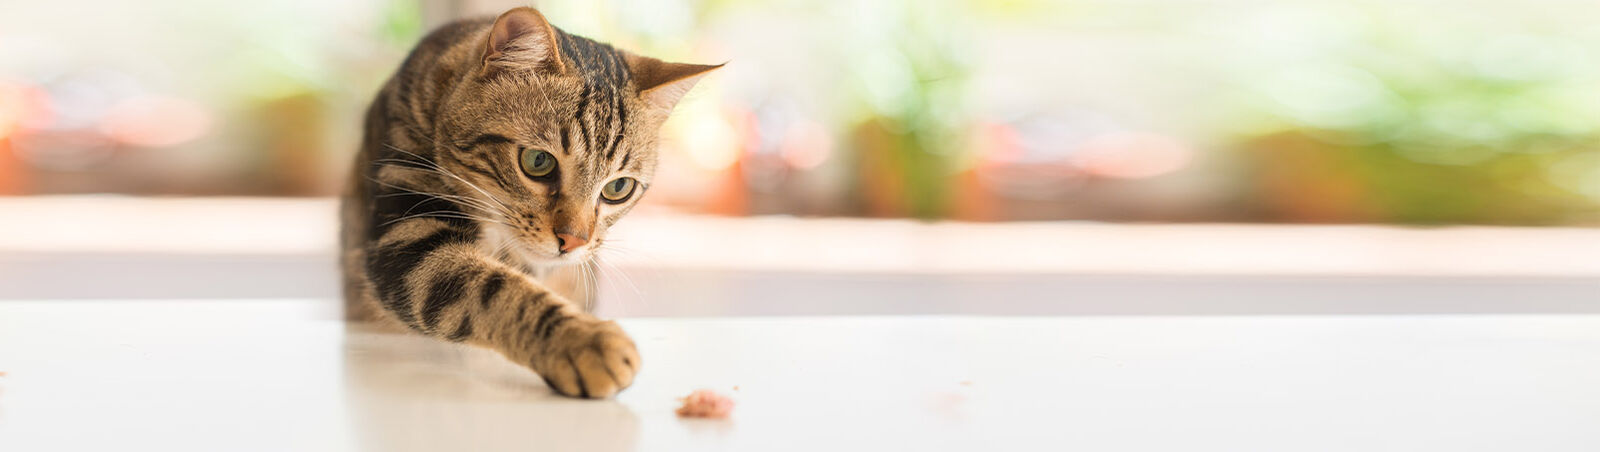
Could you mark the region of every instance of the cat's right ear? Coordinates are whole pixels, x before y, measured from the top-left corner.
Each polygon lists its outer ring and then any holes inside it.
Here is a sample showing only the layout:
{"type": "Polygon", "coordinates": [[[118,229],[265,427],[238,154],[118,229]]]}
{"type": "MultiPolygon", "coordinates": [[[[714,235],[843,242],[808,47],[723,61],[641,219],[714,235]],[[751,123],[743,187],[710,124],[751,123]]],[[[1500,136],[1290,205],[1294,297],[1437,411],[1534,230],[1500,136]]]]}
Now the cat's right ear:
{"type": "Polygon", "coordinates": [[[542,14],[530,7],[519,7],[505,12],[497,18],[488,36],[483,57],[484,76],[501,70],[522,71],[534,71],[556,73],[564,72],[564,64],[561,59],[555,31],[542,14]]]}

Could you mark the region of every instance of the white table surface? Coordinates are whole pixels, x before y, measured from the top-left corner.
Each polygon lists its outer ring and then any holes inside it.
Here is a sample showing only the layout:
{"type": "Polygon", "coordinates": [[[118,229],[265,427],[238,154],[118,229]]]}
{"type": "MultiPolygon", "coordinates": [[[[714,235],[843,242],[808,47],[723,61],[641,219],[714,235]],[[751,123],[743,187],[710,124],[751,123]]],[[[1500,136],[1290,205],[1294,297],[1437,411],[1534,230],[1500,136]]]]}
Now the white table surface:
{"type": "Polygon", "coordinates": [[[205,301],[58,301],[0,301],[0,410],[0,450],[311,451],[315,450],[450,451],[493,450],[959,450],[1590,451],[1600,449],[1600,315],[1058,317],[815,317],[624,320],[646,361],[635,386],[613,401],[580,401],[551,396],[536,377],[485,351],[418,338],[344,328],[326,304],[305,300],[205,301]],[[702,386],[732,394],[739,404],[729,420],[685,420],[674,417],[675,398],[702,386]]]}

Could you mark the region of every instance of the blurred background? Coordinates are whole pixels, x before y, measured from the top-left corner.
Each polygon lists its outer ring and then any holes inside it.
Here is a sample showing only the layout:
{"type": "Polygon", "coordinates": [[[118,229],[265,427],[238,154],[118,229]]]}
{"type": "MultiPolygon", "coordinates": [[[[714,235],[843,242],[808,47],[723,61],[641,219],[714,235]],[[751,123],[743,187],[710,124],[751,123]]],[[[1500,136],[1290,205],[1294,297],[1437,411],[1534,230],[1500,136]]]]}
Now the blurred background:
{"type": "MultiPolygon", "coordinates": [[[[731,64],[698,86],[663,130],[663,163],[649,198],[619,229],[602,296],[617,314],[1047,313],[1600,311],[1600,102],[1600,3],[1563,0],[1384,1],[1118,0],[548,0],[533,2],[561,28],[666,60],[731,64]]],[[[449,0],[303,0],[240,3],[192,0],[11,2],[0,13],[0,196],[0,277],[0,298],[334,296],[332,199],[358,142],[360,112],[409,49],[427,30],[457,18],[493,14],[527,1],[449,0]]]]}

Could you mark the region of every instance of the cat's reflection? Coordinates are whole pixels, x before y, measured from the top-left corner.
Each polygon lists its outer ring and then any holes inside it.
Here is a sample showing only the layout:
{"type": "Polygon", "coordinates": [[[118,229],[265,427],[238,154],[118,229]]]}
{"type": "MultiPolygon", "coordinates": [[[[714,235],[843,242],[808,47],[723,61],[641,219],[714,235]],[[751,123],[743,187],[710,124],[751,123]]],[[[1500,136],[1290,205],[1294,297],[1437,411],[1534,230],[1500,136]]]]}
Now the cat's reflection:
{"type": "Polygon", "coordinates": [[[361,450],[392,451],[483,450],[560,450],[621,451],[634,449],[638,434],[638,419],[628,407],[614,401],[577,400],[553,395],[536,375],[507,361],[494,352],[413,335],[392,333],[367,324],[346,325],[343,367],[347,413],[361,450]]]}

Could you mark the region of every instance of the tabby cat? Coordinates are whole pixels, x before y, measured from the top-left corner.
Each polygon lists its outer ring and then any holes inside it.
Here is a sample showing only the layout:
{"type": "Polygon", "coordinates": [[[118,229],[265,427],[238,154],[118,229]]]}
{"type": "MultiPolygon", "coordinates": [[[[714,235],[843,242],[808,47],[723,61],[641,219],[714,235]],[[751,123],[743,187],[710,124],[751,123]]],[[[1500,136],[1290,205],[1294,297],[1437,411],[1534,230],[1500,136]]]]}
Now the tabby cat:
{"type": "Polygon", "coordinates": [[[515,8],[494,19],[468,20],[447,25],[426,36],[375,98],[367,112],[363,141],[342,206],[346,306],[351,318],[389,322],[432,337],[487,347],[536,372],[559,395],[606,398],[629,386],[642,364],[633,342],[614,322],[601,320],[552,287],[549,270],[589,260],[604,241],[606,231],[647,193],[657,161],[657,132],[674,105],[702,76],[721,65],[678,64],[636,55],[555,28],[534,8],[515,8]]]}

